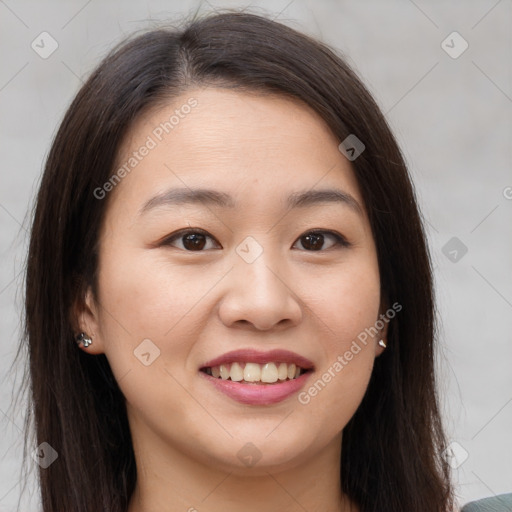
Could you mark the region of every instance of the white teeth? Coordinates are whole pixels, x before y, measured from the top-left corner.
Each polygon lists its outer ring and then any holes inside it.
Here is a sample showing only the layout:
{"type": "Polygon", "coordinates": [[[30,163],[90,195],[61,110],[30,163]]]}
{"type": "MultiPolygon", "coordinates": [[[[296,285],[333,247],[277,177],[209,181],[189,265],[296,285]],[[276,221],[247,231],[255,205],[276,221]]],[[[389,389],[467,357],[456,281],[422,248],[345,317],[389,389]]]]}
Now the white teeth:
{"type": "Polygon", "coordinates": [[[220,375],[222,379],[226,380],[228,379],[230,375],[230,371],[227,365],[220,365],[219,370],[220,368],[220,375]]]}
{"type": "Polygon", "coordinates": [[[236,362],[231,365],[230,373],[230,377],[232,381],[239,381],[243,380],[244,376],[244,372],[239,364],[239,363],[236,362]]]}
{"type": "Polygon", "coordinates": [[[247,382],[257,382],[261,380],[261,368],[259,364],[255,363],[246,363],[244,370],[244,380],[247,382]]]}
{"type": "Polygon", "coordinates": [[[287,364],[285,363],[280,363],[279,367],[278,368],[278,379],[281,380],[286,380],[288,376],[287,364]]]}
{"type": "Polygon", "coordinates": [[[224,364],[206,369],[206,373],[215,378],[220,378],[224,380],[230,379],[236,382],[244,381],[245,382],[256,383],[260,382],[269,384],[281,381],[292,380],[299,377],[302,373],[301,368],[292,363],[277,363],[271,362],[260,365],[261,364],[250,362],[246,363],[240,362],[235,362],[230,364],[224,364]]]}
{"type": "Polygon", "coordinates": [[[278,371],[276,365],[273,363],[267,363],[262,367],[261,372],[261,381],[267,383],[273,383],[277,381],[278,379],[278,371]]]}

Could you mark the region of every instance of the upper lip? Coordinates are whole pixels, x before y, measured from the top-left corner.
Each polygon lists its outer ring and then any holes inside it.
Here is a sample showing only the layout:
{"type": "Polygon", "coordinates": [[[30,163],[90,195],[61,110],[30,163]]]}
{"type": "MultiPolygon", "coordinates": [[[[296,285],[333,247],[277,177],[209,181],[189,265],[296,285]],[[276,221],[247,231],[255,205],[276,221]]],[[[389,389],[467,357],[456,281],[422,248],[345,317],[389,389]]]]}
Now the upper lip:
{"type": "Polygon", "coordinates": [[[313,363],[308,359],[293,352],[287,350],[277,349],[265,352],[254,349],[241,349],[226,353],[203,364],[200,368],[207,368],[235,362],[249,362],[263,364],[272,362],[277,363],[294,363],[295,365],[307,370],[314,367],[313,363]]]}

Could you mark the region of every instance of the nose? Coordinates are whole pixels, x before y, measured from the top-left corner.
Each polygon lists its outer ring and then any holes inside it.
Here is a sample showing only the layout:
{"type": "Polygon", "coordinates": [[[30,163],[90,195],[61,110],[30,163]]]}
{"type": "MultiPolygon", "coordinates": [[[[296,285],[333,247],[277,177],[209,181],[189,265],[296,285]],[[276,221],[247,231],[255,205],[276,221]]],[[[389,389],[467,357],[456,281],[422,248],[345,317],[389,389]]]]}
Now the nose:
{"type": "Polygon", "coordinates": [[[276,258],[271,258],[265,250],[254,262],[248,263],[236,255],[234,267],[230,273],[226,291],[219,307],[219,315],[222,322],[229,327],[240,326],[250,326],[258,330],[269,330],[275,328],[284,328],[298,325],[302,319],[302,307],[292,288],[293,284],[289,282],[290,278],[284,271],[284,265],[276,264],[276,258]]]}

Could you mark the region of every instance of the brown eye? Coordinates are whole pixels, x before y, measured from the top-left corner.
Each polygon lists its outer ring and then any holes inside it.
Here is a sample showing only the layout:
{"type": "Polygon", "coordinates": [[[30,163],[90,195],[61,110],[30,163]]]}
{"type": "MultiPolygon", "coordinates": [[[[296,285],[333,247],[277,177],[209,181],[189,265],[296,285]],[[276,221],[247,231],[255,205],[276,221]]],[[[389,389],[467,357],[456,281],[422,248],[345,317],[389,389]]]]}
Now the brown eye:
{"type": "Polygon", "coordinates": [[[206,238],[204,234],[198,233],[193,233],[182,236],[182,242],[184,247],[188,250],[202,250],[206,244],[206,238]]]}
{"type": "Polygon", "coordinates": [[[303,235],[298,239],[301,243],[303,248],[308,251],[322,251],[337,246],[347,247],[350,245],[342,236],[337,233],[328,231],[313,231],[303,235]],[[327,240],[334,240],[334,242],[326,248],[324,245],[327,240]]]}
{"type": "Polygon", "coordinates": [[[192,230],[182,230],[168,237],[163,243],[163,245],[175,246],[186,251],[193,252],[201,252],[206,249],[216,248],[214,247],[206,247],[209,240],[214,240],[212,237],[202,230],[192,230]],[[182,243],[177,245],[176,242],[180,242],[182,243]]]}

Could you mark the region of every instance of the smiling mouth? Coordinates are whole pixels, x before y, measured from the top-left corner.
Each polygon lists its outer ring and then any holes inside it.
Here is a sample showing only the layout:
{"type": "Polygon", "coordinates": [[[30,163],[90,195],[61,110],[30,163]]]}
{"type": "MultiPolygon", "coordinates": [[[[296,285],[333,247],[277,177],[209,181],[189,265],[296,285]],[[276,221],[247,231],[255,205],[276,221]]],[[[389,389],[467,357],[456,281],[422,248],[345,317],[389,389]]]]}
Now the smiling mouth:
{"type": "Polygon", "coordinates": [[[235,362],[227,364],[223,364],[216,366],[202,368],[199,370],[216,379],[229,380],[246,384],[274,384],[294,380],[303,374],[312,370],[310,369],[305,369],[293,363],[286,363],[282,362],[278,363],[270,362],[264,364],[260,364],[251,362],[235,362]]]}

